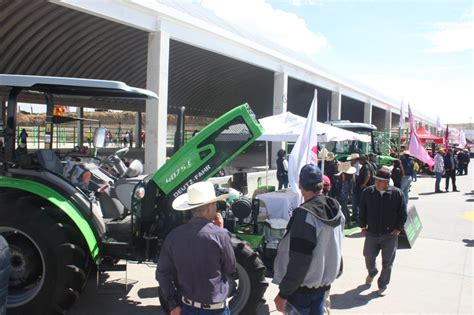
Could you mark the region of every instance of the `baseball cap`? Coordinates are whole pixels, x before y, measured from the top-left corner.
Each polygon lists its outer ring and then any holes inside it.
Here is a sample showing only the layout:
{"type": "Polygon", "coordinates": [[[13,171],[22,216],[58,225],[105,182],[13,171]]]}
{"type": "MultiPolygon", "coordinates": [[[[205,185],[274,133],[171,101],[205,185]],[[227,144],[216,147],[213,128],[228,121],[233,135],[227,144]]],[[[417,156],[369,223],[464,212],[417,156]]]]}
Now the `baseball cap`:
{"type": "Polygon", "coordinates": [[[323,174],[318,166],[310,163],[311,164],[306,164],[301,170],[300,172],[299,179],[300,184],[305,185],[315,185],[322,182],[323,178],[323,174]]]}

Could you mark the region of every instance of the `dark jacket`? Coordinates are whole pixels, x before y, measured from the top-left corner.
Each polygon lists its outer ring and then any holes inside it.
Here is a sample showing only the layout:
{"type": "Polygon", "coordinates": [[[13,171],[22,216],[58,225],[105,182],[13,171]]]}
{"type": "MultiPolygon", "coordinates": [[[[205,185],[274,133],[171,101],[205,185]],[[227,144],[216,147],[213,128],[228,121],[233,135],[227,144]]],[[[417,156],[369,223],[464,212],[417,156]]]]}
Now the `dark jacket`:
{"type": "Polygon", "coordinates": [[[452,156],[452,155],[447,154],[443,157],[444,159],[444,164],[445,170],[455,170],[457,167],[457,161],[456,157],[452,156]]]}
{"type": "Polygon", "coordinates": [[[345,221],[338,202],[334,199],[323,195],[317,195],[295,209],[287,227],[287,232],[278,245],[278,252],[274,264],[274,273],[273,282],[279,285],[279,296],[287,298],[304,287],[321,290],[321,292],[328,290],[330,285],[342,271],[342,255],[341,246],[345,221]]]}
{"type": "Polygon", "coordinates": [[[8,244],[4,238],[0,235],[0,314],[5,314],[5,310],[8,286],[10,266],[10,260],[9,249],[8,244]]]}
{"type": "Polygon", "coordinates": [[[283,163],[283,161],[286,159],[284,158],[279,157],[276,161],[277,165],[277,178],[282,178],[283,176],[287,176],[288,174],[287,170],[285,170],[283,163]]]}
{"type": "Polygon", "coordinates": [[[406,207],[404,199],[401,190],[393,186],[389,186],[382,196],[379,191],[376,190],[375,186],[370,186],[363,191],[359,207],[359,219],[360,227],[363,228],[368,227],[368,231],[374,234],[380,235],[382,234],[391,233],[395,228],[402,231],[407,218],[406,207]]]}

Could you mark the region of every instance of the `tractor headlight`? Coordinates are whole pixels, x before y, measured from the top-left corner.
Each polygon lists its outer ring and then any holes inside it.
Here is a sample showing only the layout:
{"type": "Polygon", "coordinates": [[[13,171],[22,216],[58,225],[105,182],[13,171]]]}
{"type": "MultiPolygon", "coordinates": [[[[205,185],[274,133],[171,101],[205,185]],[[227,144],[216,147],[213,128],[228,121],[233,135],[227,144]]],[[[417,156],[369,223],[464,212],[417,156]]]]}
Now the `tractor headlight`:
{"type": "Polygon", "coordinates": [[[143,199],[145,195],[145,191],[144,187],[140,187],[135,190],[135,198],[139,200],[143,199]]]}

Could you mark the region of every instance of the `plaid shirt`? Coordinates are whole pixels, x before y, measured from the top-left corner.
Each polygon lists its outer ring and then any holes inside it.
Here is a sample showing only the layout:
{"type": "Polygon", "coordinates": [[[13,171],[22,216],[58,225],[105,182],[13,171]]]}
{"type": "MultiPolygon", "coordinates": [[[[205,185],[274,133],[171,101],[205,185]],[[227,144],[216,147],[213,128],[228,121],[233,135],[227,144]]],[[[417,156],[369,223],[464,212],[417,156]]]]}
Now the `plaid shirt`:
{"type": "Polygon", "coordinates": [[[443,173],[444,171],[444,159],[442,155],[438,153],[435,155],[434,162],[435,160],[434,168],[434,172],[437,173],[443,173]]]}

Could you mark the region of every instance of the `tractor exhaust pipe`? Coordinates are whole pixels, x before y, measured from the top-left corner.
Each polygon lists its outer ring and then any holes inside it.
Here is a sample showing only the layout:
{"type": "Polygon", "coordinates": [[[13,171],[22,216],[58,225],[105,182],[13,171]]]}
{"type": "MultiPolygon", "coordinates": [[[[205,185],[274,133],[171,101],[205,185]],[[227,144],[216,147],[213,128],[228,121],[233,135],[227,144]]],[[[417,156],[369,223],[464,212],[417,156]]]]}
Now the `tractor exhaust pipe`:
{"type": "Polygon", "coordinates": [[[179,149],[181,147],[184,145],[184,116],[185,108],[186,107],[182,106],[179,111],[178,116],[174,141],[174,153],[176,153],[179,149]]]}

